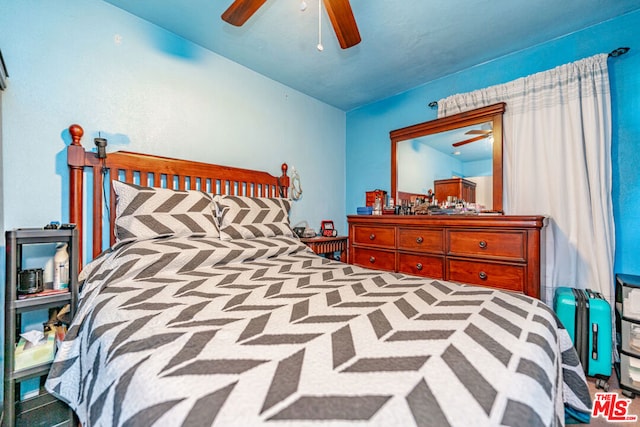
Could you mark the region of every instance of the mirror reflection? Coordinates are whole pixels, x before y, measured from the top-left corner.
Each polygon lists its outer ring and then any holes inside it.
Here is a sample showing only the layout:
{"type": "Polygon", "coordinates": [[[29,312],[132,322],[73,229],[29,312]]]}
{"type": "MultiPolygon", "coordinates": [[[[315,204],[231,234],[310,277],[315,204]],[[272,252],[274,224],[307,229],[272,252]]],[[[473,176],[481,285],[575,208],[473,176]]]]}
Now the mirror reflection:
{"type": "Polygon", "coordinates": [[[502,154],[502,135],[503,115],[506,103],[499,103],[488,106],[397,129],[390,132],[391,144],[391,197],[395,198],[395,204],[403,206],[417,199],[428,201],[430,207],[434,198],[440,203],[454,199],[461,200],[474,205],[472,210],[502,212],[503,183],[502,154]]]}
{"type": "Polygon", "coordinates": [[[470,189],[463,198],[465,202],[474,203],[485,208],[492,209],[493,203],[493,130],[492,121],[485,122],[398,142],[397,147],[397,163],[402,166],[397,169],[399,199],[411,198],[410,194],[429,194],[429,190],[435,193],[435,198],[440,201],[446,200],[447,196],[458,196],[453,188],[459,185],[470,189]]]}

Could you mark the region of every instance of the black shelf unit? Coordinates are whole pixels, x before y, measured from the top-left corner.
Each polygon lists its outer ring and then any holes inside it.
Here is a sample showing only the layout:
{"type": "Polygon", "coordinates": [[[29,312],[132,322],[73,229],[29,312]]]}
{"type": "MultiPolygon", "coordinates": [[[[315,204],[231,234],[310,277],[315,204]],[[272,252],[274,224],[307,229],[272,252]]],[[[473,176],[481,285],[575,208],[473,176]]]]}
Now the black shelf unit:
{"type": "Polygon", "coordinates": [[[4,385],[3,426],[9,427],[18,426],[70,426],[75,424],[74,414],[68,406],[48,393],[41,387],[37,396],[20,401],[16,396],[20,382],[32,378],[44,378],[48,373],[52,363],[46,363],[14,371],[15,350],[22,314],[30,311],[61,307],[70,303],[70,313],[73,318],[77,307],[78,295],[78,231],[74,229],[17,229],[5,232],[6,252],[5,312],[4,367],[4,385]],[[22,253],[24,244],[68,243],[69,260],[69,292],[18,299],[18,276],[23,260],[22,253]]]}
{"type": "Polygon", "coordinates": [[[640,382],[637,378],[640,364],[640,345],[638,341],[640,334],[640,313],[637,304],[640,299],[640,276],[621,274],[616,274],[616,326],[618,331],[617,342],[620,359],[616,364],[616,370],[622,392],[625,396],[633,399],[640,394],[640,382]],[[631,300],[635,300],[632,305],[631,300]]]}

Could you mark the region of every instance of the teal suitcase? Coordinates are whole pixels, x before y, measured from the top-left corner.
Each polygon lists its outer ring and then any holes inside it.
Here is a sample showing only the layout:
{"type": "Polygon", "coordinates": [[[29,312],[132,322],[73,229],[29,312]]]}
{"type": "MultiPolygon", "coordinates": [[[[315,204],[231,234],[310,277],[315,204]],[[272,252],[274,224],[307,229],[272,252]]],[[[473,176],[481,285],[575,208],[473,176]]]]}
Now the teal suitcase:
{"type": "Polygon", "coordinates": [[[609,387],[608,382],[612,369],[612,314],[610,305],[600,294],[592,291],[565,287],[556,288],[554,299],[554,310],[569,334],[579,356],[580,361],[586,375],[597,378],[596,386],[607,391],[609,387]]]}

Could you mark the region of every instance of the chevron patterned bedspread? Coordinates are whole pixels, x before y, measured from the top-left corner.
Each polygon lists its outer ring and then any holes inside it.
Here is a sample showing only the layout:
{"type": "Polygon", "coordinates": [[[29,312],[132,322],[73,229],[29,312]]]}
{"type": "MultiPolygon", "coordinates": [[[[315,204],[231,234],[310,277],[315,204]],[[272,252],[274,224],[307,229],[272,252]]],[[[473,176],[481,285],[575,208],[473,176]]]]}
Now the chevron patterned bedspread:
{"type": "Polygon", "coordinates": [[[84,282],[78,312],[58,352],[45,387],[71,405],[83,426],[373,426],[551,426],[564,424],[564,404],[588,412],[591,404],[584,376],[566,331],[558,326],[553,312],[541,302],[518,294],[360,268],[317,256],[295,238],[277,238],[225,241],[214,239],[173,237],[122,244],[92,262],[83,270],[84,282]]]}

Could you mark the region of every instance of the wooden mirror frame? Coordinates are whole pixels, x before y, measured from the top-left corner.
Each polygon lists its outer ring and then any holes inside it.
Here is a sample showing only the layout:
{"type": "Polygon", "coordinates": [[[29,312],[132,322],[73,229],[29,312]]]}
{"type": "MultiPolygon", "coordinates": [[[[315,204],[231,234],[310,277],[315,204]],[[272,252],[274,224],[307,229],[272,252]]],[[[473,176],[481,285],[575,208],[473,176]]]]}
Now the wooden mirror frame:
{"type": "Polygon", "coordinates": [[[496,104],[418,124],[390,131],[391,145],[391,195],[398,201],[397,179],[398,181],[397,146],[398,142],[412,139],[490,121],[493,123],[493,205],[491,209],[495,211],[503,212],[503,170],[502,166],[503,140],[503,115],[506,106],[505,102],[496,104]]]}

